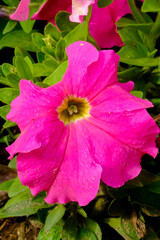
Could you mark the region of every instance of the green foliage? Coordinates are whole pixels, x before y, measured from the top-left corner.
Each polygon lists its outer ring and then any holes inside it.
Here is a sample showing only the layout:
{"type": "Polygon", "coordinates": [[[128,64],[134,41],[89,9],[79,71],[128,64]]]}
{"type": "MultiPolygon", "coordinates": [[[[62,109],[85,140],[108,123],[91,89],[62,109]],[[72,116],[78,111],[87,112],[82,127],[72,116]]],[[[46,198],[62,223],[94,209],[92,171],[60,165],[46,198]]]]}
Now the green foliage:
{"type": "Polygon", "coordinates": [[[5,34],[10,32],[16,27],[17,23],[16,21],[9,20],[6,25],[3,31],[4,36],[5,34]]]}
{"type": "Polygon", "coordinates": [[[58,205],[54,207],[49,213],[46,219],[45,226],[44,224],[44,229],[47,233],[48,232],[52,229],[52,227],[55,225],[61,220],[64,215],[66,210],[64,206],[62,205],[58,205]]]}
{"type": "MultiPolygon", "coordinates": [[[[22,185],[18,177],[0,184],[0,190],[8,192],[9,199],[5,205],[0,210],[0,218],[16,217],[33,215],[41,220],[44,225],[38,236],[37,240],[101,240],[103,234],[103,239],[108,239],[110,232],[110,228],[114,229],[121,237],[127,240],[136,239],[153,240],[158,240],[159,236],[153,227],[145,220],[149,217],[160,217],[160,179],[158,175],[160,174],[158,161],[149,159],[144,165],[147,168],[155,168],[156,175],[149,172],[142,171],[140,175],[132,181],[128,181],[123,187],[116,189],[112,189],[101,183],[99,192],[96,198],[87,206],[83,208],[74,203],[49,205],[44,200],[46,193],[42,192],[33,198],[28,187],[22,185]]],[[[25,79],[30,80],[39,86],[44,87],[51,86],[62,80],[68,66],[66,49],[71,43],[81,40],[90,42],[96,46],[95,40],[90,37],[88,30],[88,24],[91,12],[90,6],[88,17],[84,17],[84,21],[81,23],[70,22],[69,18],[70,14],[62,11],[57,14],[55,20],[58,29],[52,23],[48,23],[43,29],[33,29],[35,21],[28,20],[20,23],[8,19],[0,24],[0,50],[8,47],[14,49],[14,59],[0,65],[0,83],[2,87],[0,90],[0,116],[5,122],[0,132],[0,143],[8,145],[14,141],[18,135],[16,124],[6,120],[6,116],[10,110],[10,102],[19,95],[19,83],[20,79],[25,79]]],[[[140,98],[149,98],[155,106],[151,111],[153,117],[159,113],[160,97],[160,63],[159,50],[156,42],[159,36],[159,16],[160,4],[159,0],[146,0],[141,4],[143,8],[139,8],[130,0],[129,1],[132,12],[132,15],[121,18],[117,23],[118,31],[125,45],[120,48],[115,48],[120,57],[120,63],[118,69],[118,77],[120,82],[134,81],[135,87],[131,94],[140,98]]],[[[105,7],[113,2],[113,0],[98,0],[98,7],[105,7]]],[[[3,0],[3,2],[11,7],[16,7],[20,1],[3,0]]],[[[16,156],[9,162],[9,167],[16,169],[17,165],[16,156]]],[[[30,5],[30,16],[36,11],[38,4],[36,0],[35,6],[30,5]]]]}
{"type": "Polygon", "coordinates": [[[10,104],[13,100],[14,99],[19,95],[19,91],[15,89],[9,88],[4,88],[0,89],[0,101],[4,102],[2,103],[10,104]]]}
{"type": "Polygon", "coordinates": [[[150,0],[145,0],[142,6],[142,12],[160,12],[160,1],[159,0],[155,0],[149,1],[150,0]]]}
{"type": "Polygon", "coordinates": [[[46,195],[46,194],[42,192],[35,197],[32,196],[29,189],[27,189],[14,196],[8,201],[4,207],[0,209],[0,218],[5,218],[15,216],[28,216],[34,214],[40,209],[44,208],[48,208],[51,206],[46,203],[43,200],[46,195]]]}
{"type": "Polygon", "coordinates": [[[114,1],[112,0],[106,0],[108,1],[104,0],[98,0],[98,3],[97,4],[99,8],[103,8],[109,5],[114,1]]]}

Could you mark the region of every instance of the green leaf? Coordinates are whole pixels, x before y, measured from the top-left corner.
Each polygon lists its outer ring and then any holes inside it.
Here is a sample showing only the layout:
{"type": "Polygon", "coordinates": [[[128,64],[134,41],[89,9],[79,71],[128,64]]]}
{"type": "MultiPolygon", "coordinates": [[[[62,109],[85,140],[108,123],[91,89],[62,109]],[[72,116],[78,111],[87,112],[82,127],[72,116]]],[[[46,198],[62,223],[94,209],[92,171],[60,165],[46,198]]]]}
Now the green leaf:
{"type": "Polygon", "coordinates": [[[53,85],[62,80],[63,76],[65,73],[67,69],[68,65],[68,61],[64,61],[64,62],[57,67],[57,68],[51,75],[44,79],[43,83],[45,83],[51,86],[52,85],[53,85]]]}
{"type": "Polygon", "coordinates": [[[47,76],[54,72],[55,69],[57,68],[58,64],[57,62],[53,60],[54,61],[50,60],[46,60],[42,63],[37,63],[33,65],[33,76],[36,77],[47,76]]]}
{"type": "Polygon", "coordinates": [[[2,66],[2,70],[5,76],[6,76],[14,70],[14,66],[8,63],[3,63],[2,66]]]}
{"type": "Polygon", "coordinates": [[[14,99],[19,95],[19,91],[15,89],[9,88],[1,88],[0,91],[0,101],[1,101],[7,104],[10,104],[12,101],[14,99]]]}
{"type": "Polygon", "coordinates": [[[143,92],[141,91],[131,91],[130,93],[134,96],[138,97],[139,98],[143,98],[143,92]]]}
{"type": "Polygon", "coordinates": [[[121,225],[125,234],[129,237],[129,239],[139,240],[140,239],[144,237],[145,232],[143,232],[143,229],[145,229],[145,226],[143,222],[139,219],[138,218],[136,214],[137,213],[133,213],[131,216],[127,215],[122,217],[121,221],[121,225]],[[137,226],[138,223],[140,225],[138,225],[141,230],[140,232],[137,226]]]}
{"type": "Polygon", "coordinates": [[[154,182],[146,186],[145,188],[152,192],[160,194],[160,181],[156,181],[158,182],[154,182]]]}
{"type": "Polygon", "coordinates": [[[64,206],[65,205],[60,204],[62,205],[58,205],[51,210],[46,219],[45,223],[44,228],[46,232],[49,232],[54,225],[55,225],[61,220],[65,213],[66,209],[64,206]]]}
{"type": "Polygon", "coordinates": [[[159,207],[151,206],[143,204],[141,204],[141,211],[146,215],[152,217],[159,217],[160,215],[160,208],[159,207]]]}
{"type": "Polygon", "coordinates": [[[22,28],[24,31],[24,32],[29,33],[30,33],[34,25],[35,21],[36,20],[31,20],[31,16],[38,10],[38,7],[33,7],[35,8],[30,8],[29,18],[25,21],[20,21],[20,24],[22,28]]]}
{"type": "Polygon", "coordinates": [[[17,7],[19,3],[19,1],[17,0],[3,0],[3,2],[12,7],[16,7],[15,6],[17,7]]]}
{"type": "Polygon", "coordinates": [[[81,228],[79,229],[78,240],[97,240],[97,238],[93,232],[85,228],[81,228]]]}
{"type": "Polygon", "coordinates": [[[44,31],[45,36],[50,35],[55,41],[59,41],[61,36],[60,32],[58,31],[57,27],[56,27],[51,23],[49,23],[45,26],[44,31]]]}
{"type": "Polygon", "coordinates": [[[141,58],[137,59],[139,58],[135,59],[137,58],[134,59],[127,57],[124,56],[125,52],[127,53],[127,47],[124,52],[123,50],[123,54],[122,55],[122,50],[120,54],[123,56],[120,56],[120,62],[122,62],[127,64],[136,65],[134,66],[139,66],[144,67],[142,66],[149,67],[154,67],[159,66],[160,62],[160,57],[154,58],[141,58]]]}
{"type": "Polygon", "coordinates": [[[78,207],[77,210],[78,213],[85,218],[87,218],[87,214],[82,207],[78,207]]]}
{"type": "Polygon", "coordinates": [[[12,74],[8,74],[7,78],[0,77],[0,83],[7,86],[15,88],[18,88],[19,82],[16,81],[15,78],[13,78],[14,73],[12,76],[12,74]]]}
{"type": "Polygon", "coordinates": [[[118,55],[122,58],[129,59],[133,59],[131,60],[135,59],[140,60],[138,59],[144,58],[146,57],[146,53],[145,55],[144,52],[136,46],[127,45],[127,46],[122,47],[118,53],[118,55]]]}
{"type": "Polygon", "coordinates": [[[69,19],[70,13],[62,11],[60,12],[56,15],[55,20],[57,26],[60,30],[61,31],[67,31],[69,32],[75,28],[78,24],[79,23],[71,22],[69,19]]]}
{"type": "Polygon", "coordinates": [[[43,227],[39,233],[37,240],[61,240],[62,235],[63,221],[62,223],[61,221],[52,228],[51,229],[51,230],[47,232],[46,233],[45,228],[44,229],[43,227]]]}
{"type": "Polygon", "coordinates": [[[84,224],[84,228],[86,228],[88,230],[92,231],[95,235],[97,238],[97,240],[101,240],[102,238],[102,234],[101,229],[97,222],[89,218],[85,218],[87,219],[84,219],[83,224],[84,224]]]}
{"type": "Polygon", "coordinates": [[[75,215],[71,215],[65,222],[62,233],[62,239],[67,240],[73,240],[78,238],[77,233],[78,235],[77,221],[75,215]]]}
{"type": "Polygon", "coordinates": [[[147,205],[153,206],[160,207],[160,194],[152,192],[144,187],[142,188],[140,188],[132,189],[132,194],[136,200],[136,202],[143,203],[147,205]]]}
{"type": "Polygon", "coordinates": [[[45,54],[42,52],[38,52],[36,53],[37,57],[38,63],[42,63],[45,59],[45,54]]]}
{"type": "Polygon", "coordinates": [[[54,48],[50,47],[43,46],[41,50],[43,50],[41,51],[47,55],[52,56],[55,60],[56,57],[54,48]]]}
{"type": "Polygon", "coordinates": [[[11,198],[16,195],[24,191],[28,190],[28,187],[23,185],[22,184],[19,179],[18,176],[10,187],[8,192],[8,196],[11,198]]]}
{"type": "Polygon", "coordinates": [[[122,18],[115,24],[119,27],[132,27],[137,29],[147,34],[149,33],[153,25],[153,23],[138,23],[130,19],[124,17],[122,18]]]}
{"type": "Polygon", "coordinates": [[[28,51],[31,51],[36,52],[38,49],[34,44],[32,41],[31,34],[26,33],[22,30],[16,30],[18,31],[13,31],[9,33],[8,33],[3,37],[1,38],[0,43],[0,49],[2,49],[4,47],[9,47],[14,48],[18,46],[19,48],[23,48],[28,51]]]}
{"type": "Polygon", "coordinates": [[[11,159],[8,165],[10,168],[17,169],[17,156],[15,156],[15,157],[11,159]]]}
{"type": "Polygon", "coordinates": [[[8,78],[0,77],[0,82],[1,84],[9,86],[14,88],[18,88],[19,83],[20,79],[16,74],[12,73],[12,70],[13,66],[9,64],[5,63],[3,65],[2,63],[2,68],[3,72],[7,77],[8,78]]]}
{"type": "Polygon", "coordinates": [[[15,63],[18,74],[21,79],[31,80],[33,77],[32,73],[30,69],[30,68],[27,63],[24,59],[23,57],[19,56],[18,55],[15,59],[15,63]]]}
{"type": "Polygon", "coordinates": [[[98,0],[98,3],[97,4],[99,8],[103,8],[109,5],[114,1],[112,0],[106,0],[108,1],[104,0],[98,0]]]}
{"type": "Polygon", "coordinates": [[[20,56],[24,58],[27,56],[29,57],[33,64],[34,62],[34,61],[30,54],[24,49],[20,47],[16,47],[14,53],[15,51],[15,56],[20,56]]]}
{"type": "Polygon", "coordinates": [[[120,234],[124,239],[129,240],[134,240],[130,238],[129,238],[124,231],[121,224],[121,218],[107,218],[104,220],[105,222],[106,223],[120,234]]]}
{"type": "Polygon", "coordinates": [[[129,47],[134,46],[132,47],[136,46],[141,53],[144,53],[146,55],[148,54],[148,50],[146,46],[143,43],[139,34],[138,33],[137,29],[135,29],[131,27],[125,27],[127,28],[123,28],[118,31],[120,36],[122,40],[125,44],[125,45],[129,45],[129,47]]]}
{"type": "Polygon", "coordinates": [[[137,77],[138,74],[142,71],[141,68],[135,67],[131,67],[131,68],[118,72],[118,78],[123,78],[129,80],[134,78],[137,77]]]}
{"type": "Polygon", "coordinates": [[[31,60],[27,55],[24,59],[27,64],[28,65],[32,75],[33,75],[33,65],[31,60]]]}
{"type": "Polygon", "coordinates": [[[143,2],[142,9],[141,7],[142,12],[160,12],[160,0],[155,0],[149,1],[151,0],[146,0],[143,2]]]}
{"type": "Polygon", "coordinates": [[[0,75],[0,84],[7,85],[5,86],[13,87],[13,86],[10,82],[9,80],[8,82],[8,79],[4,77],[1,77],[0,75]]]}
{"type": "Polygon", "coordinates": [[[9,112],[11,108],[10,105],[5,105],[1,107],[0,108],[0,116],[5,120],[6,120],[6,116],[9,112]]]}
{"type": "Polygon", "coordinates": [[[43,35],[40,33],[36,32],[32,34],[32,39],[34,43],[37,48],[41,49],[41,47],[45,46],[44,40],[42,39],[44,39],[44,35],[43,35]]]}
{"type": "Polygon", "coordinates": [[[9,200],[4,207],[0,209],[0,217],[8,217],[19,216],[17,217],[24,216],[28,216],[36,213],[39,209],[43,208],[47,208],[51,206],[43,201],[45,200],[43,200],[46,195],[45,193],[39,193],[34,199],[30,192],[30,190],[26,190],[18,194],[9,200]]]}
{"type": "Polygon", "coordinates": [[[4,35],[12,31],[16,26],[18,22],[10,20],[9,20],[6,25],[3,31],[3,33],[4,35]]]}
{"type": "Polygon", "coordinates": [[[71,44],[77,41],[82,40],[82,41],[86,41],[88,33],[88,23],[84,21],[84,22],[75,27],[75,28],[64,37],[64,39],[66,42],[66,47],[71,44]]]}
{"type": "Polygon", "coordinates": [[[155,99],[150,99],[151,102],[155,105],[160,105],[160,98],[153,98],[155,99]]]}
{"type": "Polygon", "coordinates": [[[11,179],[9,180],[8,180],[0,184],[0,191],[8,191],[10,187],[13,183],[15,180],[16,179],[11,179]]]}
{"type": "Polygon", "coordinates": [[[7,120],[4,124],[3,127],[4,129],[9,128],[17,125],[15,124],[17,123],[12,122],[7,120]]]}
{"type": "Polygon", "coordinates": [[[56,56],[60,61],[62,61],[65,55],[65,50],[66,44],[65,40],[61,39],[57,44],[56,47],[56,52],[55,50],[56,56]]]}
{"type": "Polygon", "coordinates": [[[19,87],[19,83],[21,79],[17,74],[11,73],[7,75],[7,78],[10,83],[11,87],[19,88],[17,87],[19,87]]]}

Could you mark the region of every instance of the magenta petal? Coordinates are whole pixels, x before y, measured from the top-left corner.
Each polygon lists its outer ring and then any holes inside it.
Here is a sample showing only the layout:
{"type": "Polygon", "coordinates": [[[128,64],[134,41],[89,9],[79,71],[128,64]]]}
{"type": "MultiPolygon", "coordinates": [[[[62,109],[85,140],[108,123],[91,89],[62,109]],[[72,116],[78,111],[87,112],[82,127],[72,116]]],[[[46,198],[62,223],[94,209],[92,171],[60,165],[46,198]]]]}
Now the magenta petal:
{"type": "Polygon", "coordinates": [[[42,147],[29,153],[24,153],[26,154],[21,153],[18,155],[17,160],[18,175],[22,183],[23,184],[29,186],[33,195],[35,195],[39,192],[43,190],[44,190],[48,191],[52,185],[59,171],[59,169],[63,161],[64,156],[68,138],[69,131],[69,127],[60,126],[59,127],[58,122],[53,122],[50,124],[50,128],[54,129],[52,133],[52,134],[47,133],[50,140],[46,146],[40,146],[42,147]]]}
{"type": "Polygon", "coordinates": [[[93,3],[95,3],[95,0],[72,0],[72,15],[70,16],[70,20],[74,22],[82,22],[83,18],[83,16],[87,15],[88,11],[88,7],[93,3]]]}
{"type": "Polygon", "coordinates": [[[130,81],[128,85],[128,83],[118,83],[108,87],[101,92],[94,98],[93,97],[91,101],[90,99],[90,104],[93,106],[91,110],[91,114],[98,113],[103,115],[106,114],[114,112],[114,113],[119,112],[130,111],[138,109],[142,109],[146,108],[153,107],[152,103],[149,101],[138,98],[129,93],[126,89],[133,90],[129,88],[132,85],[130,81]]]}
{"type": "Polygon", "coordinates": [[[35,119],[44,116],[52,114],[53,115],[57,115],[58,119],[58,115],[56,109],[61,103],[63,99],[66,95],[65,96],[64,90],[61,84],[57,84],[48,88],[41,88],[37,86],[30,81],[26,80],[21,80],[20,83],[20,89],[21,93],[16,99],[12,101],[11,106],[11,110],[7,116],[7,119],[17,123],[21,131],[23,131],[26,127],[29,124],[35,119]]]}
{"type": "Polygon", "coordinates": [[[11,18],[9,19],[20,21],[26,21],[28,19],[29,15],[29,6],[30,0],[21,0],[17,9],[14,13],[9,16],[11,18]]]}
{"type": "Polygon", "coordinates": [[[34,14],[31,19],[42,20],[44,20],[53,21],[56,15],[59,11],[64,11],[71,12],[71,0],[49,0],[43,4],[37,13],[34,14]]]}
{"type": "Polygon", "coordinates": [[[96,195],[98,191],[100,180],[102,170],[100,165],[95,163],[93,154],[92,149],[85,134],[83,130],[83,127],[80,120],[77,124],[71,124],[69,137],[67,146],[62,164],[54,182],[51,188],[49,189],[47,197],[45,200],[49,203],[59,202],[60,203],[65,203],[69,201],[76,201],[82,206],[88,204],[96,195]]]}
{"type": "Polygon", "coordinates": [[[62,83],[63,83],[67,93],[71,95],[77,93],[75,92],[79,90],[77,88],[81,86],[83,77],[89,65],[98,60],[99,53],[95,47],[87,42],[79,41],[74,43],[73,44],[68,46],[67,50],[68,60],[69,61],[68,68],[63,78],[62,83]],[[86,52],[90,53],[86,55],[86,52]]]}
{"type": "Polygon", "coordinates": [[[36,119],[33,120],[21,133],[17,140],[12,144],[8,147],[5,149],[11,154],[10,159],[17,153],[26,153],[30,152],[35,149],[37,149],[41,147],[46,147],[46,146],[50,140],[49,136],[53,133],[55,129],[50,126],[53,126],[59,129],[63,128],[64,124],[58,120],[56,119],[54,115],[48,115],[46,116],[40,117],[36,119]]]}
{"type": "Polygon", "coordinates": [[[67,48],[68,59],[69,61],[69,65],[65,75],[62,81],[67,93],[71,95],[75,94],[74,95],[88,98],[88,100],[96,95],[109,85],[111,85],[118,81],[117,78],[117,69],[118,65],[119,57],[113,50],[102,51],[98,52],[92,45],[86,42],[79,41],[74,43],[67,48]],[[90,54],[86,54],[86,52],[89,53],[90,54]]]}
{"type": "Polygon", "coordinates": [[[89,29],[90,33],[97,42],[100,47],[103,48],[110,48],[114,46],[123,46],[123,43],[117,31],[117,27],[115,23],[123,16],[126,14],[131,13],[127,0],[114,0],[113,3],[108,6],[104,8],[98,8],[97,4],[93,4],[92,8],[92,12],[89,24],[89,29]]]}
{"type": "Polygon", "coordinates": [[[101,177],[104,182],[108,185],[112,187],[119,187],[123,185],[127,181],[134,178],[140,173],[141,169],[140,163],[143,153],[137,150],[118,141],[109,134],[105,132],[102,128],[98,127],[91,122],[83,122],[84,126],[83,128],[79,129],[79,131],[83,131],[83,133],[90,147],[90,153],[94,158],[95,162],[99,163],[102,167],[103,171],[101,177]]]}
{"type": "Polygon", "coordinates": [[[130,112],[112,113],[104,113],[103,115],[95,111],[92,115],[94,118],[91,119],[92,123],[100,128],[101,128],[114,138],[132,148],[136,149],[144,154],[147,153],[153,156],[154,157],[156,157],[158,150],[155,143],[156,137],[159,133],[159,129],[152,118],[150,116],[145,109],[141,109],[139,110],[135,110],[130,112]]]}

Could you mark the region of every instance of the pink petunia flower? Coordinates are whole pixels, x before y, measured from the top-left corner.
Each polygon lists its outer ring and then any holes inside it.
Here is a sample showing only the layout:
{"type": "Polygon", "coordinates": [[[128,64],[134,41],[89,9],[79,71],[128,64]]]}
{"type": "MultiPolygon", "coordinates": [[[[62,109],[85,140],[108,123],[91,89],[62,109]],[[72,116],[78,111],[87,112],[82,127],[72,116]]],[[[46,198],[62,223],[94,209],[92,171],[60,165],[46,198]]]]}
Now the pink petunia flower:
{"type": "MultiPolygon", "coordinates": [[[[122,46],[124,45],[117,31],[117,27],[115,23],[122,17],[127,14],[131,12],[127,0],[114,0],[112,4],[104,8],[98,8],[97,4],[98,0],[63,0],[65,1],[60,0],[52,1],[54,0],[49,0],[43,4],[37,13],[32,16],[32,19],[41,20],[47,20],[54,23],[55,15],[60,11],[67,11],[71,13],[70,20],[77,22],[83,22],[83,16],[87,15],[89,6],[92,5],[92,11],[91,18],[89,24],[89,32],[97,42],[98,46],[102,48],[110,48],[114,46],[122,46]]],[[[29,9],[28,7],[30,0],[21,0],[18,8],[14,14],[10,15],[10,19],[17,20],[23,21],[28,19],[29,13],[29,9]]]]}
{"type": "Polygon", "coordinates": [[[30,81],[25,80],[21,80],[20,85],[21,94],[11,103],[11,110],[6,118],[17,123],[21,131],[21,133],[17,140],[6,149],[10,154],[10,159],[17,153],[18,174],[22,184],[26,185],[30,188],[33,195],[43,190],[47,191],[46,203],[66,203],[69,201],[76,201],[82,206],[88,204],[96,195],[98,191],[100,180],[112,187],[121,187],[126,181],[135,177],[140,173],[141,169],[140,163],[142,155],[147,153],[156,158],[157,150],[155,143],[156,136],[159,132],[159,128],[144,108],[153,107],[151,102],[137,98],[129,93],[133,88],[133,82],[123,83],[118,83],[117,76],[117,69],[119,57],[113,50],[109,50],[97,51],[97,49],[87,42],[80,41],[74,43],[67,48],[68,59],[69,63],[68,68],[62,80],[53,86],[46,88],[42,88],[37,86],[30,81]]]}
{"type": "MultiPolygon", "coordinates": [[[[88,11],[88,6],[95,2],[95,0],[60,0],[52,1],[54,0],[49,0],[43,4],[40,8],[39,11],[32,16],[32,19],[41,20],[47,20],[53,22],[56,15],[59,11],[67,11],[71,13],[73,14],[70,17],[71,21],[81,22],[82,20],[82,16],[87,15],[88,11]]],[[[10,17],[13,20],[24,21],[28,19],[29,15],[29,6],[30,0],[21,0],[21,1],[17,9],[10,17]]]]}
{"type": "MultiPolygon", "coordinates": [[[[98,46],[102,48],[110,48],[114,46],[118,46],[120,47],[124,45],[118,33],[116,23],[120,18],[127,14],[131,13],[131,11],[127,0],[114,0],[110,5],[104,8],[98,8],[97,4],[96,3],[92,5],[92,12],[89,24],[89,31],[92,36],[97,42],[98,46]]],[[[96,0],[97,3],[98,0],[96,0]]]]}

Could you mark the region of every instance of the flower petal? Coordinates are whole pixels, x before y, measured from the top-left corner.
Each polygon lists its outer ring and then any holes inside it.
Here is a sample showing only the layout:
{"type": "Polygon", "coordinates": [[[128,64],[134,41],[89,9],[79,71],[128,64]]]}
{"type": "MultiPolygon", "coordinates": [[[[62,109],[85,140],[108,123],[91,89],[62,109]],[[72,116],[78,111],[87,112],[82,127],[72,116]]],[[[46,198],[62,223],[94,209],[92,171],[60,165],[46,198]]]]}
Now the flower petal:
{"type": "Polygon", "coordinates": [[[29,15],[29,6],[30,0],[21,0],[17,9],[14,13],[9,16],[11,18],[9,19],[20,21],[26,21],[28,19],[29,15]]]}
{"type": "Polygon", "coordinates": [[[53,134],[55,130],[56,129],[57,129],[61,130],[64,126],[63,122],[59,121],[54,115],[49,115],[41,117],[35,119],[29,124],[26,127],[21,133],[20,135],[15,142],[5,149],[10,153],[10,160],[17,153],[27,153],[32,151],[32,150],[40,148],[41,146],[46,147],[46,146],[50,140],[49,136],[53,134]]]}
{"type": "Polygon", "coordinates": [[[89,146],[91,150],[91,156],[93,156],[95,161],[96,162],[101,165],[102,169],[103,169],[101,177],[104,182],[108,185],[112,187],[119,187],[123,185],[126,181],[135,177],[140,173],[141,169],[140,163],[141,157],[143,153],[122,143],[114,138],[103,130],[102,128],[98,127],[90,122],[84,121],[83,124],[84,126],[78,130],[82,132],[87,140],[89,146]]]}
{"type": "Polygon", "coordinates": [[[77,201],[81,206],[89,203],[96,195],[98,191],[100,180],[102,170],[100,165],[95,163],[93,153],[83,131],[81,131],[81,120],[76,124],[72,123],[70,129],[70,133],[68,143],[62,164],[54,182],[51,188],[49,189],[47,199],[46,197],[46,202],[51,203],[57,202],[61,203],[65,203],[69,201],[77,201]]]}
{"type": "Polygon", "coordinates": [[[89,24],[89,31],[92,36],[96,40],[98,45],[102,48],[110,48],[114,46],[119,46],[119,47],[124,45],[117,31],[117,27],[115,23],[123,16],[126,14],[131,13],[127,0],[114,0],[113,3],[108,6],[104,8],[98,8],[97,4],[93,4],[92,8],[92,12],[89,24]]]}
{"type": "Polygon", "coordinates": [[[50,115],[57,115],[58,119],[58,115],[56,109],[61,103],[64,97],[66,96],[64,92],[63,86],[59,83],[55,85],[48,88],[41,88],[37,86],[30,81],[26,80],[21,80],[20,83],[20,90],[21,94],[14,100],[12,101],[11,106],[11,110],[7,116],[7,119],[17,123],[20,128],[21,132],[22,131],[34,120],[43,116],[50,115]]]}
{"type": "Polygon", "coordinates": [[[109,50],[103,51],[98,52],[95,47],[88,43],[83,41],[79,41],[74,43],[67,48],[67,52],[69,61],[69,65],[67,70],[62,81],[68,95],[73,95],[83,97],[87,97],[89,101],[89,99],[95,96],[104,89],[104,88],[117,82],[117,69],[118,65],[119,57],[113,50],[109,50]]]}
{"type": "Polygon", "coordinates": [[[95,3],[95,0],[72,0],[72,15],[70,16],[70,20],[74,22],[82,22],[83,18],[83,16],[87,15],[88,13],[88,8],[91,4],[95,3]]]}
{"type": "Polygon", "coordinates": [[[117,140],[131,148],[134,148],[140,151],[144,154],[147,153],[153,156],[154,157],[156,157],[158,150],[155,143],[156,137],[159,133],[159,129],[152,118],[150,116],[145,109],[139,109],[141,110],[136,110],[128,112],[114,113],[102,113],[96,111],[91,115],[95,118],[91,118],[90,121],[95,125],[101,128],[110,135],[117,140]]]}
{"type": "MultiPolygon", "coordinates": [[[[69,127],[65,127],[57,122],[50,122],[50,129],[48,124],[46,127],[46,131],[48,130],[46,134],[49,140],[46,146],[42,146],[38,149],[32,151],[28,153],[19,153],[17,160],[18,175],[22,183],[23,184],[29,186],[33,195],[35,195],[39,192],[43,190],[48,190],[51,186],[56,177],[57,174],[64,156],[68,138],[69,127]],[[53,129],[50,135],[51,128],[53,129]]],[[[42,132],[44,135],[45,131],[42,132]]]]}
{"type": "Polygon", "coordinates": [[[144,100],[134,96],[127,91],[125,90],[129,87],[129,90],[133,90],[130,87],[131,85],[134,86],[133,82],[129,82],[127,83],[118,83],[108,87],[101,92],[94,98],[90,99],[90,103],[93,107],[92,106],[91,114],[95,112],[99,112],[99,114],[103,114],[103,115],[107,113],[118,112],[130,111],[138,109],[142,109],[146,108],[153,107],[152,103],[150,101],[144,100]]]}
{"type": "Polygon", "coordinates": [[[42,20],[47,20],[52,22],[54,19],[56,15],[59,11],[66,11],[71,13],[71,0],[54,0],[56,1],[51,0],[47,0],[40,8],[38,12],[33,15],[31,19],[42,20]]]}

